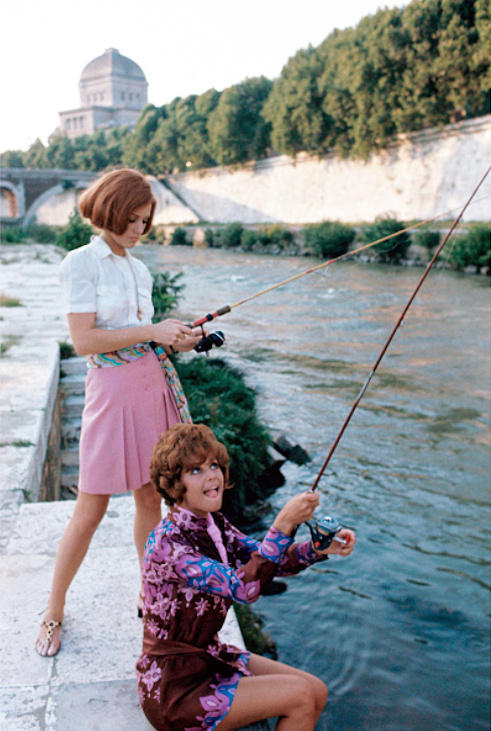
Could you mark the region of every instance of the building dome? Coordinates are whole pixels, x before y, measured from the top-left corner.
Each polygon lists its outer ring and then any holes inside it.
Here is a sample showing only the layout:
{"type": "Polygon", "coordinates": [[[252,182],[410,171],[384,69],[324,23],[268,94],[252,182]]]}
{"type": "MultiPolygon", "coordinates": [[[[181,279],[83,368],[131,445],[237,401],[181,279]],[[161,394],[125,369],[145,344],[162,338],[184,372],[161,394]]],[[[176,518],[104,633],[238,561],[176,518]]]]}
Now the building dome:
{"type": "Polygon", "coordinates": [[[109,48],[100,56],[94,59],[86,65],[81,74],[80,82],[93,81],[102,77],[114,76],[118,76],[130,79],[140,80],[146,82],[145,75],[140,66],[126,56],[121,55],[117,49],[109,48]]]}
{"type": "Polygon", "coordinates": [[[140,66],[130,59],[122,55],[115,48],[109,48],[104,53],[87,64],[83,70],[79,82],[80,108],[60,112],[61,130],[71,139],[100,130],[106,131],[119,127],[125,127],[131,130],[135,128],[141,112],[147,103],[147,92],[148,84],[140,66]]]}

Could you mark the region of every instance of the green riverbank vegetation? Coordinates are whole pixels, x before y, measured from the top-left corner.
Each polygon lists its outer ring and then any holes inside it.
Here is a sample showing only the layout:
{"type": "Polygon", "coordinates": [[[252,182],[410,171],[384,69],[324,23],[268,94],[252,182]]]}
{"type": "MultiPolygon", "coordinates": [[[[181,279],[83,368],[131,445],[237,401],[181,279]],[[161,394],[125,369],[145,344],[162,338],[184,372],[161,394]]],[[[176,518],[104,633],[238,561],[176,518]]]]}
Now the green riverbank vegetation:
{"type": "MultiPolygon", "coordinates": [[[[238,222],[225,225],[211,224],[177,227],[162,226],[152,229],[143,242],[168,245],[194,246],[199,233],[200,244],[210,248],[224,248],[257,254],[313,256],[325,261],[345,254],[364,245],[402,230],[419,222],[405,222],[384,216],[371,224],[346,225],[336,221],[328,221],[302,226],[289,226],[277,224],[244,225],[238,222]]],[[[356,255],[363,262],[415,265],[426,265],[451,224],[447,221],[435,223],[402,233],[356,255]]],[[[461,272],[491,275],[491,223],[466,222],[461,224],[442,253],[440,266],[461,272]]],[[[67,251],[89,243],[93,230],[75,211],[66,227],[53,227],[35,224],[26,229],[19,226],[4,226],[0,231],[0,243],[4,245],[33,242],[40,243],[55,243],[67,251]]],[[[160,273],[154,282],[154,296],[156,300],[156,315],[165,308],[169,291],[180,291],[179,275],[172,277],[167,273],[160,273]]]]}
{"type": "MultiPolygon", "coordinates": [[[[248,515],[253,516],[256,506],[261,503],[270,490],[265,476],[271,463],[269,452],[271,439],[265,426],[260,422],[256,407],[256,393],[245,382],[243,375],[220,358],[214,357],[208,358],[203,354],[196,354],[191,357],[173,356],[173,360],[188,400],[191,413],[194,421],[208,425],[226,446],[231,460],[230,479],[235,488],[226,492],[224,498],[224,512],[232,521],[243,522],[248,515]]],[[[153,273],[154,284],[152,296],[155,310],[155,319],[163,319],[176,309],[182,289],[181,274],[153,273]]]]}
{"type": "MultiPolygon", "coordinates": [[[[168,227],[158,228],[150,234],[149,240],[155,243],[175,245],[192,245],[197,231],[201,231],[206,246],[212,248],[225,248],[258,254],[314,256],[324,261],[341,256],[361,247],[388,236],[392,237],[356,255],[363,262],[415,265],[426,265],[452,223],[445,222],[408,231],[403,230],[417,222],[405,222],[384,216],[373,223],[353,226],[330,221],[302,226],[286,227],[278,224],[270,225],[246,226],[236,223],[221,226],[213,225],[178,227],[169,234],[168,227]]],[[[491,274],[491,223],[462,223],[441,255],[441,266],[461,272],[491,274]]]]}

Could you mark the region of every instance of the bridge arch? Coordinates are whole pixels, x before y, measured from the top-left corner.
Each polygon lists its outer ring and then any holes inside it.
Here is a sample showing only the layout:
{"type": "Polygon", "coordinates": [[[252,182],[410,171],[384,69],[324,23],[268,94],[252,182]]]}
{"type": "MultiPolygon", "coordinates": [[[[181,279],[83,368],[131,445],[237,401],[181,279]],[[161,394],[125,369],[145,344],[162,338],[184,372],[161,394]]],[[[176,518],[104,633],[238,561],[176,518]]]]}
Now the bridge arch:
{"type": "Polygon", "coordinates": [[[69,215],[76,205],[76,196],[78,191],[87,187],[100,173],[73,170],[55,169],[2,168],[0,180],[0,219],[3,223],[10,224],[15,223],[27,227],[40,215],[39,222],[57,225],[66,225],[69,215]]]}
{"type": "Polygon", "coordinates": [[[18,186],[6,180],[0,180],[0,218],[4,220],[10,220],[15,221],[20,219],[24,216],[25,210],[25,199],[23,186],[18,186]]]}
{"type": "Polygon", "coordinates": [[[31,205],[26,213],[22,224],[24,228],[28,228],[32,222],[44,223],[47,221],[38,220],[38,215],[43,207],[50,203],[58,206],[57,217],[61,217],[60,224],[65,226],[68,221],[70,215],[76,207],[77,203],[77,190],[87,185],[74,186],[69,188],[63,183],[58,183],[41,194],[31,205]]]}

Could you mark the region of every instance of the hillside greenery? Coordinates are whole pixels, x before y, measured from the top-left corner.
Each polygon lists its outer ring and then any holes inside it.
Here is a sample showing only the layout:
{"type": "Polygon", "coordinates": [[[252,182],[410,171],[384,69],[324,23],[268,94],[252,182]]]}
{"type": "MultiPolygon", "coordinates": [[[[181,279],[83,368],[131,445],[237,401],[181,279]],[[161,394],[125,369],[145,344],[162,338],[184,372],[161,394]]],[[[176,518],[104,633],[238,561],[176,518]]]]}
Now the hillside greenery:
{"type": "Polygon", "coordinates": [[[10,150],[0,155],[3,167],[59,168],[99,171],[118,165],[134,167],[145,173],[158,175],[219,165],[237,165],[273,154],[296,155],[301,152],[323,155],[333,151],[344,157],[368,157],[370,153],[387,147],[395,135],[439,126],[489,113],[489,48],[491,44],[491,24],[487,0],[413,0],[404,8],[385,8],[363,18],[356,27],[333,31],[319,46],[299,50],[285,65],[278,78],[273,81],[263,77],[247,79],[220,92],[211,89],[202,94],[179,98],[161,106],[148,105],[143,111],[134,132],[118,129],[70,140],[61,134],[54,137],[46,147],[38,138],[27,151],[10,150]]]}

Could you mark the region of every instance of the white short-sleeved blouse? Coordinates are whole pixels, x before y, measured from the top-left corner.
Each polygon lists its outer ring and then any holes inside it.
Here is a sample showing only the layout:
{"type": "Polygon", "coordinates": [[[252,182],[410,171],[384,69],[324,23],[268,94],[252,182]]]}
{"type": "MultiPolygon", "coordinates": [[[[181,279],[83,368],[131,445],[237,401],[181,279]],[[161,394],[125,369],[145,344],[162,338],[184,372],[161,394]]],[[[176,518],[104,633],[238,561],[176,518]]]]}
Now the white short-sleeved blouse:
{"type": "Polygon", "coordinates": [[[95,328],[114,330],[150,324],[154,310],[151,297],[153,283],[151,275],[145,264],[131,255],[128,250],[121,256],[114,254],[108,244],[99,236],[93,236],[89,244],[69,252],[62,263],[59,273],[64,292],[66,313],[96,313],[95,328]],[[142,319],[138,319],[138,308],[140,308],[142,319]]]}

